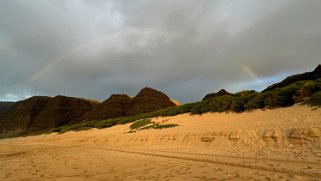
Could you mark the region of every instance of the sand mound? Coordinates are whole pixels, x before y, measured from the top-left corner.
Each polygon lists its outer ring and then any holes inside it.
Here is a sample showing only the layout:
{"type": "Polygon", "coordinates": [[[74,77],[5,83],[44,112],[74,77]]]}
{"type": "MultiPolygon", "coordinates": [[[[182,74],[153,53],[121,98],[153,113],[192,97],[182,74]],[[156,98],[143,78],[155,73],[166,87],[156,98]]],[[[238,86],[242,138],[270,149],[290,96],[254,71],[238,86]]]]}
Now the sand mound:
{"type": "Polygon", "coordinates": [[[99,130],[95,129],[87,131],[77,132],[71,132],[59,135],[52,134],[39,137],[30,137],[30,139],[48,140],[61,141],[65,143],[74,143],[81,142],[92,143],[94,139],[97,142],[103,142],[111,145],[128,146],[147,145],[192,146],[190,147],[201,146],[211,147],[222,146],[242,146],[283,148],[296,146],[301,147],[303,146],[311,148],[320,149],[321,141],[321,117],[321,109],[314,110],[306,106],[296,105],[292,107],[269,110],[257,110],[252,112],[238,113],[210,113],[202,115],[194,115],[184,114],[171,117],[161,117],[152,119],[153,122],[164,124],[178,124],[178,127],[159,130],[150,129],[148,130],[140,130],[133,133],[128,133],[131,129],[129,128],[130,124],[122,125],[118,125],[110,128],[99,130]]]}
{"type": "Polygon", "coordinates": [[[105,180],[317,180],[321,178],[321,150],[320,146],[321,126],[321,109],[313,109],[306,106],[296,105],[291,107],[240,113],[210,113],[202,115],[194,115],[184,114],[171,117],[159,117],[151,120],[160,124],[179,124],[177,127],[159,130],[154,129],[137,131],[133,133],[128,133],[130,124],[116,126],[102,130],[95,129],[78,132],[68,132],[64,134],[53,134],[0,140],[0,180],[19,180],[23,179],[32,180],[105,180]]]}

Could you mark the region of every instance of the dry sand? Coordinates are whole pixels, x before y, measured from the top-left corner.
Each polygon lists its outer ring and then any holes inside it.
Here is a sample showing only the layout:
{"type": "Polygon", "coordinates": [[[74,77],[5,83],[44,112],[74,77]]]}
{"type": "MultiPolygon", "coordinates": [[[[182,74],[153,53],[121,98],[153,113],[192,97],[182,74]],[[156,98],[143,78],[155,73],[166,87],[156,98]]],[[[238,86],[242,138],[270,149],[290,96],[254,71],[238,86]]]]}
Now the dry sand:
{"type": "Polygon", "coordinates": [[[0,180],[136,180],[321,180],[321,109],[313,109],[306,106],[296,105],[292,107],[269,110],[260,110],[242,113],[211,113],[200,116],[186,114],[170,117],[163,117],[152,119],[156,122],[180,124],[178,127],[159,130],[144,130],[133,133],[128,133],[130,124],[122,125],[100,130],[95,129],[78,132],[70,132],[63,134],[53,134],[0,140],[0,180]]]}

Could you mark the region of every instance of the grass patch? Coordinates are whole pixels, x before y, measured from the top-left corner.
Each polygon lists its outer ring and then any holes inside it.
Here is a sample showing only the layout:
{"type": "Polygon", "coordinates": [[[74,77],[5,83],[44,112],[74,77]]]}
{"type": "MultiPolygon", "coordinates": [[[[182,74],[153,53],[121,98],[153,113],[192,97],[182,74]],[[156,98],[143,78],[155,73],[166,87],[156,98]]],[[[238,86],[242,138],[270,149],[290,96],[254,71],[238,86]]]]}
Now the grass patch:
{"type": "Polygon", "coordinates": [[[178,126],[177,124],[157,124],[159,123],[151,125],[141,128],[142,130],[147,129],[161,129],[170,128],[178,126]]]}
{"type": "Polygon", "coordinates": [[[107,120],[99,121],[94,124],[93,123],[93,127],[100,129],[104,128],[108,128],[113,126],[117,124],[117,120],[113,119],[109,119],[107,120]]]}
{"type": "Polygon", "coordinates": [[[152,123],[151,120],[152,119],[141,119],[143,120],[139,120],[130,125],[130,128],[133,129],[138,129],[152,123]]]}
{"type": "Polygon", "coordinates": [[[154,129],[161,129],[170,128],[178,126],[177,124],[155,124],[153,128],[154,129]]]}

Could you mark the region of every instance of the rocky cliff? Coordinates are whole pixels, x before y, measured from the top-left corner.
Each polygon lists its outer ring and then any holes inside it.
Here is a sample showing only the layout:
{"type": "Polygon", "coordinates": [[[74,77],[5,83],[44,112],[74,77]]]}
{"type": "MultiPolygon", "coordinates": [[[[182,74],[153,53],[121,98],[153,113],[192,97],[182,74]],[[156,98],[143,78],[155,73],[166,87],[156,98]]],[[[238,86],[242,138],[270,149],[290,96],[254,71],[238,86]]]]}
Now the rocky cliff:
{"type": "Polygon", "coordinates": [[[133,116],[158,110],[166,108],[172,106],[176,105],[170,100],[168,96],[161,92],[151,88],[146,87],[139,92],[135,97],[131,98],[127,95],[121,94],[116,95],[112,95],[112,96],[102,103],[96,106],[95,108],[84,115],[83,119],[87,121],[94,120],[101,120],[120,117],[129,116],[133,116]]]}
{"type": "Polygon", "coordinates": [[[175,105],[170,99],[168,96],[161,92],[151,88],[145,87],[147,88],[142,89],[135,97],[131,99],[129,104],[126,108],[126,116],[131,116],[151,112],[162,109],[170,107],[175,105]]]}
{"type": "Polygon", "coordinates": [[[27,130],[29,126],[32,121],[33,120],[37,117],[40,111],[41,111],[51,98],[50,97],[42,96],[35,96],[28,99],[21,101],[19,101],[13,105],[10,109],[6,111],[0,119],[0,133],[4,134],[11,131],[22,130],[27,130]]]}
{"type": "Polygon", "coordinates": [[[25,100],[14,103],[11,107],[7,106],[3,106],[3,110],[0,115],[0,137],[15,135],[25,131],[37,131],[45,129],[53,128],[68,124],[72,124],[92,120],[101,120],[120,117],[137,115],[154,111],[176,105],[163,93],[150,88],[143,88],[134,98],[130,98],[128,95],[120,94],[111,95],[105,102],[100,103],[93,101],[77,98],[62,96],[51,97],[41,96],[35,96],[25,100]]]}
{"type": "Polygon", "coordinates": [[[15,103],[16,102],[0,102],[0,119],[2,117],[3,113],[10,109],[15,103]]]}
{"type": "Polygon", "coordinates": [[[56,96],[48,101],[48,102],[38,114],[31,122],[29,125],[28,129],[33,130],[31,129],[38,130],[57,127],[67,124],[77,123],[83,120],[80,119],[82,115],[91,110],[93,106],[92,105],[88,100],[70,97],[62,96],[56,96]]]}
{"type": "Polygon", "coordinates": [[[122,94],[115,94],[113,95],[112,95],[105,101],[99,104],[93,109],[85,114],[82,119],[85,120],[102,120],[107,119],[120,117],[124,116],[126,111],[126,107],[129,103],[130,102],[130,98],[128,95],[122,94]]]}
{"type": "Polygon", "coordinates": [[[61,125],[74,123],[80,121],[80,117],[86,112],[87,112],[93,108],[94,104],[90,101],[82,99],[63,96],[57,96],[53,98],[44,96],[35,96],[30,98],[16,103],[0,117],[0,134],[5,135],[6,133],[13,132],[17,133],[23,131],[38,130],[56,127],[61,125]]]}

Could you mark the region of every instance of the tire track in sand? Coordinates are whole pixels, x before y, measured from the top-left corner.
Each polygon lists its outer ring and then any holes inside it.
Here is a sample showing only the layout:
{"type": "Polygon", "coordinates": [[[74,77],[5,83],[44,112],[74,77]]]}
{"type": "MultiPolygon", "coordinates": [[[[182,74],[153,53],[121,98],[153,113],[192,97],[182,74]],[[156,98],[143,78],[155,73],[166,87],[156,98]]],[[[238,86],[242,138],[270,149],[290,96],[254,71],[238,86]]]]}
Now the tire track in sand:
{"type": "MultiPolygon", "coordinates": [[[[173,155],[165,154],[155,153],[136,151],[132,151],[116,149],[105,148],[93,147],[87,147],[85,148],[104,150],[108,151],[117,152],[127,153],[141,155],[149,156],[153,156],[167,158],[182,160],[201,162],[207,163],[218,164],[227,166],[231,166],[240,167],[258,170],[264,171],[275,172],[286,174],[289,174],[303,176],[308,177],[321,178],[321,173],[315,172],[308,172],[301,170],[293,170],[285,168],[279,168],[271,167],[260,165],[256,165],[244,163],[236,162],[229,162],[216,159],[206,158],[197,158],[198,156],[197,154],[193,155],[195,157],[177,155],[173,155]]],[[[257,159],[258,162],[261,159],[257,159]]],[[[153,151],[156,152],[158,151],[153,151]]]]}

